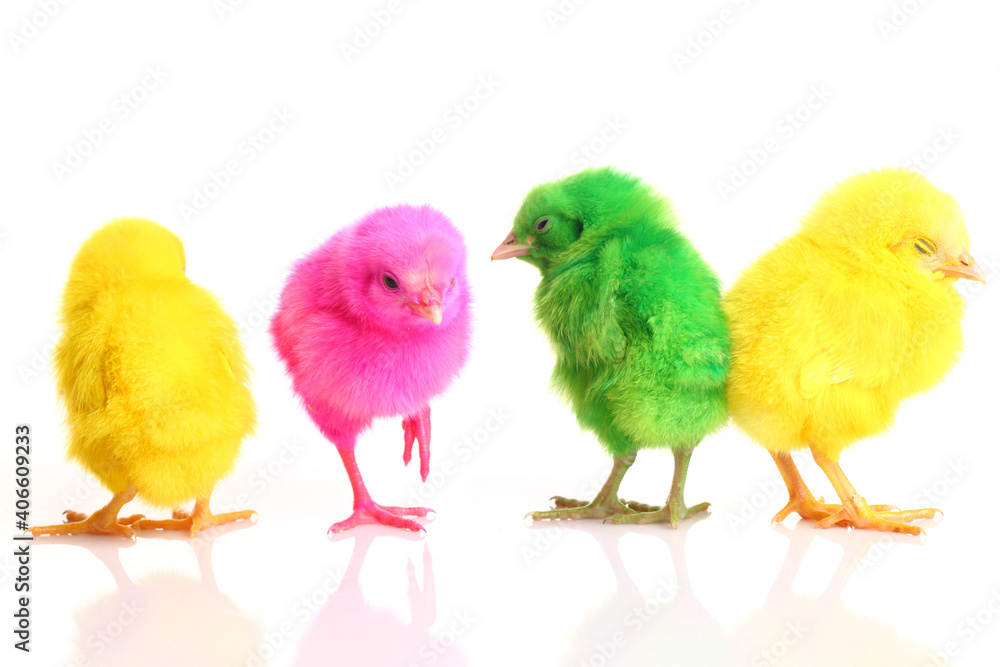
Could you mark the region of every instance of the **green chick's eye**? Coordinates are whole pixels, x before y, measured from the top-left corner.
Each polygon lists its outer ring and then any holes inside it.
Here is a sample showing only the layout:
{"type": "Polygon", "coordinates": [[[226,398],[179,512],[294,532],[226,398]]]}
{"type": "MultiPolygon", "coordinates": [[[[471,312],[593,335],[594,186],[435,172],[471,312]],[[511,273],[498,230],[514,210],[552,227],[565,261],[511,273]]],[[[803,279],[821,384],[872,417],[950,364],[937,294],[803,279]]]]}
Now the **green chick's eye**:
{"type": "Polygon", "coordinates": [[[932,240],[921,237],[914,242],[914,248],[921,254],[926,255],[936,253],[936,246],[932,240]]]}
{"type": "Polygon", "coordinates": [[[386,288],[392,291],[396,291],[399,287],[398,283],[392,276],[388,274],[384,274],[383,279],[383,283],[386,288]]]}
{"type": "Polygon", "coordinates": [[[550,217],[546,216],[538,220],[535,224],[535,232],[538,234],[543,234],[547,232],[551,226],[551,222],[550,217]]]}

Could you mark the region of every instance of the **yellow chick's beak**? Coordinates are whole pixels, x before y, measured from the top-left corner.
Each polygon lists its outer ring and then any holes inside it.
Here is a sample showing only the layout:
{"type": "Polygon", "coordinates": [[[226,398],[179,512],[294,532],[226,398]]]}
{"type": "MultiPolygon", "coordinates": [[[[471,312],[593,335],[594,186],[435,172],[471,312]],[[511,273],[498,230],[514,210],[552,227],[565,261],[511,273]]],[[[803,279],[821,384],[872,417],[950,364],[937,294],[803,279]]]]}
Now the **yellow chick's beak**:
{"type": "Polygon", "coordinates": [[[974,280],[985,283],[985,275],[968,251],[963,251],[958,257],[956,262],[941,265],[937,270],[942,272],[944,276],[974,280]]]}
{"type": "Polygon", "coordinates": [[[512,230],[505,239],[494,251],[491,256],[491,260],[500,260],[509,258],[529,255],[531,250],[535,248],[533,244],[534,239],[529,236],[526,239],[528,244],[516,244],[517,238],[515,232],[512,230]]]}

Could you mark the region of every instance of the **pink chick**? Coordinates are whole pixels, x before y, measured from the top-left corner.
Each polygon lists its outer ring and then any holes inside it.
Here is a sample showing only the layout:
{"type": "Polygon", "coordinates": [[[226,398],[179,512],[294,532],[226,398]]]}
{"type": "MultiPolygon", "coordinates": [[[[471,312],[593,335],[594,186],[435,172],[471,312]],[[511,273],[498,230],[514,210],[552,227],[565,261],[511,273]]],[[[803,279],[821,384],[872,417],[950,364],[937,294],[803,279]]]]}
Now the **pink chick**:
{"type": "Polygon", "coordinates": [[[461,234],[443,214],[428,206],[399,205],[374,211],[340,231],[296,263],[286,283],[270,329],[277,350],[311,419],[339,451],[354,493],[354,509],[350,517],[331,526],[329,532],[339,532],[364,523],[379,523],[422,532],[423,526],[406,516],[426,517],[427,508],[381,506],[374,502],[365,486],[355,458],[356,438],[377,418],[401,415],[404,434],[404,465],[410,462],[414,440],[418,442],[421,477],[425,482],[429,471],[430,421],[429,399],[445,391],[466,362],[471,330],[470,294],[466,279],[465,248],[461,234]]]}

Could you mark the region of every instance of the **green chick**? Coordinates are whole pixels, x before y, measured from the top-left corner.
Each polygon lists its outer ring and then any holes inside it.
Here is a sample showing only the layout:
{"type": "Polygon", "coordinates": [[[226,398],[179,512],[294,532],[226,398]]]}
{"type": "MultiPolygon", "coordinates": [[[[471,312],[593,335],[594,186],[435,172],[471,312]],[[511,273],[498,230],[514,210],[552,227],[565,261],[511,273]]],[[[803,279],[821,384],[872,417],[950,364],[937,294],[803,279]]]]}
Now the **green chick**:
{"type": "Polygon", "coordinates": [[[534,295],[535,315],[554,346],[556,361],[552,376],[553,385],[570,403],[582,428],[591,430],[614,459],[612,473],[591,502],[555,496],[555,509],[530,513],[532,520],[598,518],[620,523],[678,522],[709,508],[706,502],[688,508],[684,500],[684,487],[692,451],[706,435],[723,426],[728,418],[724,388],[729,366],[729,335],[720,302],[720,280],[687,238],[680,233],[668,199],[638,178],[610,167],[586,170],[533,188],[524,200],[508,236],[492,255],[492,260],[517,257],[537,267],[543,275],[534,295]],[[640,449],[670,447],[676,463],[669,497],[663,507],[622,502],[617,495],[621,481],[640,449]]]}

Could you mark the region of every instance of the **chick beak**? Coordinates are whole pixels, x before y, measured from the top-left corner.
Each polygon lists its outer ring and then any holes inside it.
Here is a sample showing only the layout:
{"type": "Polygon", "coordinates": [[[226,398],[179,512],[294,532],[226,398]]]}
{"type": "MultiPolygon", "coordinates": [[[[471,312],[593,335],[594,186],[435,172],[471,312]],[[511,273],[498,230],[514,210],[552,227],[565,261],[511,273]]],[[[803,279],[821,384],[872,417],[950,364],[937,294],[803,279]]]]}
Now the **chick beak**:
{"type": "Polygon", "coordinates": [[[511,231],[506,238],[494,251],[491,256],[491,260],[500,260],[509,258],[529,255],[535,247],[532,243],[533,239],[529,236],[526,240],[530,241],[526,244],[516,244],[517,238],[515,232],[511,231]]]}
{"type": "Polygon", "coordinates": [[[963,251],[957,258],[957,263],[951,263],[943,265],[938,269],[946,276],[950,277],[970,279],[985,283],[985,275],[968,251],[963,251]]]}
{"type": "Polygon", "coordinates": [[[412,303],[406,304],[412,309],[414,313],[427,318],[436,325],[440,325],[443,317],[443,311],[439,296],[430,290],[425,288],[421,292],[419,296],[419,303],[412,303]]]}

